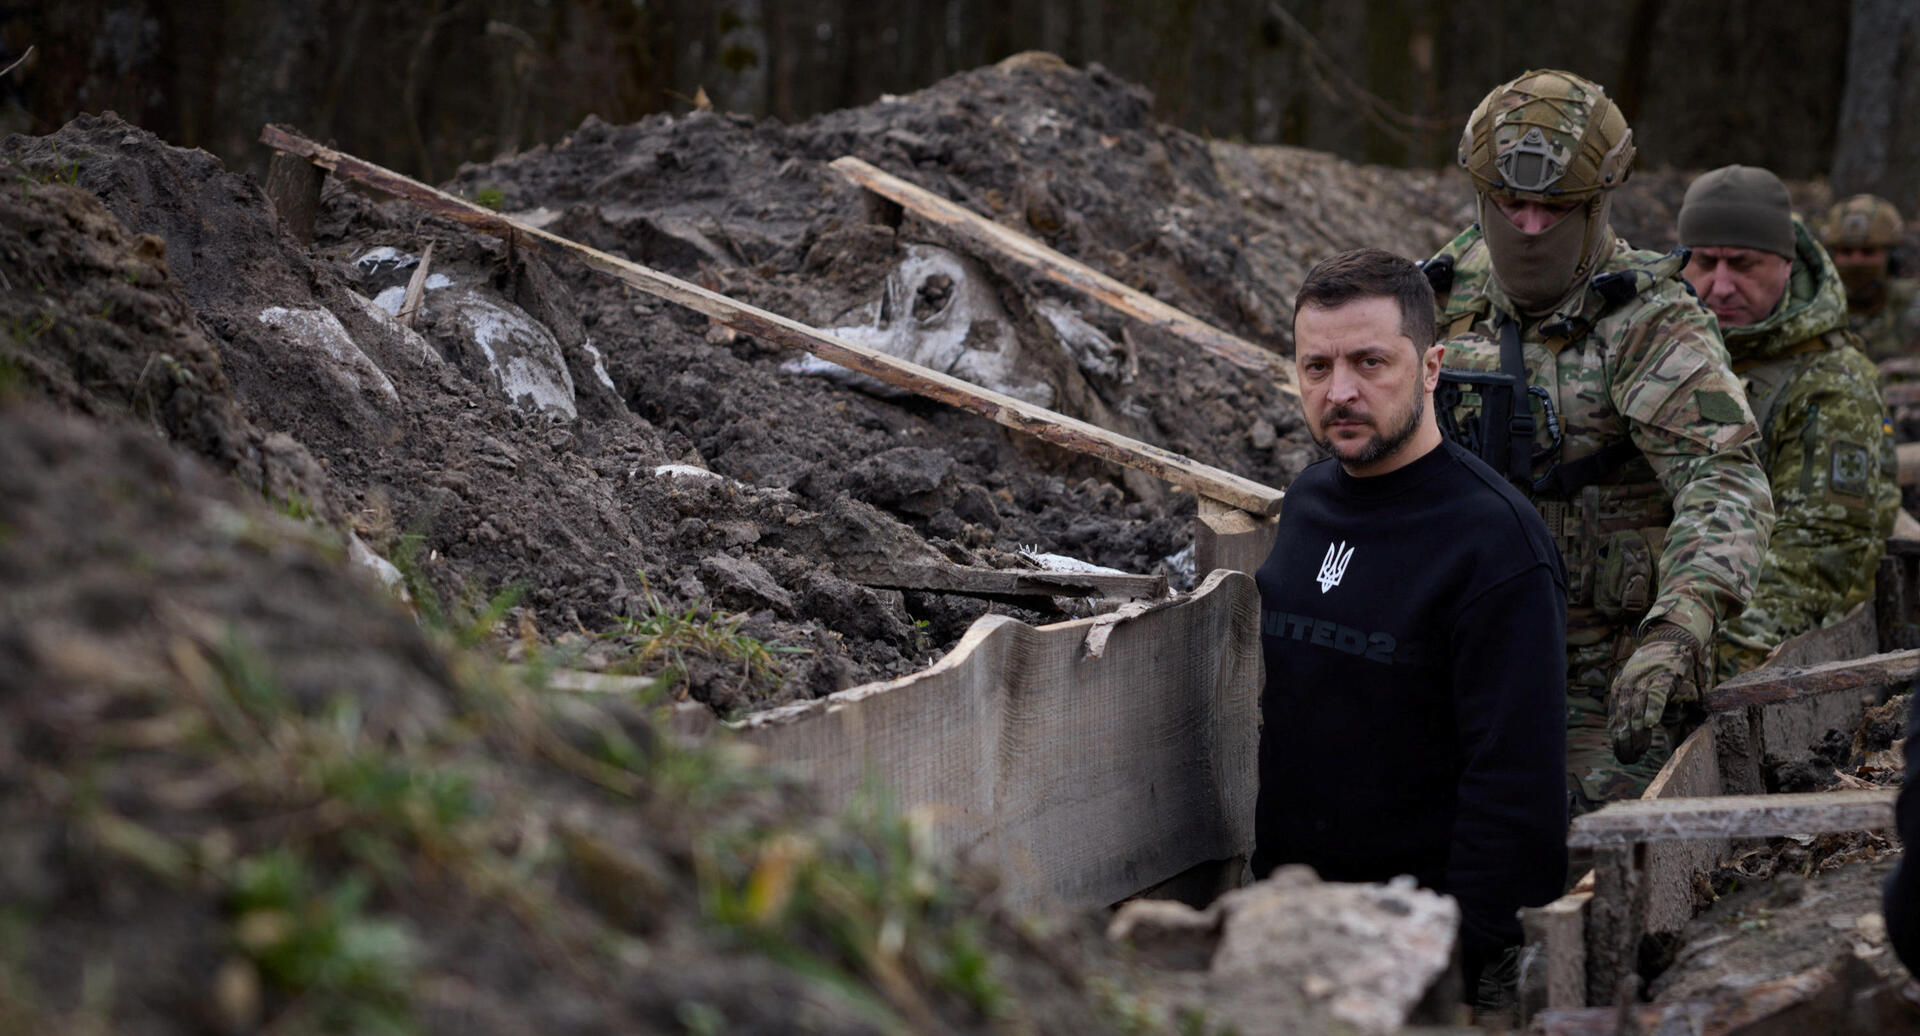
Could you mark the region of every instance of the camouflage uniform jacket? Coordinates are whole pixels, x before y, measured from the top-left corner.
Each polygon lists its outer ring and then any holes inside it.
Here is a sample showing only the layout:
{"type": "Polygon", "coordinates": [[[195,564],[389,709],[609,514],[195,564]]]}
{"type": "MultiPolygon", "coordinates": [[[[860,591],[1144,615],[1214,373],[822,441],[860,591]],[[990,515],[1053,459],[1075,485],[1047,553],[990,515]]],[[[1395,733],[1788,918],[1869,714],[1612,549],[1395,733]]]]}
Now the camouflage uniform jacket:
{"type": "Polygon", "coordinates": [[[1726,624],[1715,650],[1722,679],[1760,663],[1774,646],[1793,635],[1833,623],[1871,593],[1875,572],[1900,502],[1890,420],[1878,386],[1877,370],[1847,334],[1845,290],[1828,256],[1796,218],[1796,255],[1786,295],[1770,316],[1756,324],[1721,329],[1735,372],[1742,377],[1763,435],[1762,457],[1771,485],[1776,519],[1756,590],[1744,613],[1726,624]]]}
{"type": "MultiPolygon", "coordinates": [[[[1521,326],[1524,360],[1534,413],[1535,479],[1550,475],[1554,466],[1608,451],[1624,458],[1566,500],[1531,494],[1563,551],[1569,580],[1569,692],[1601,699],[1639,631],[1658,619],[1684,627],[1703,645],[1711,644],[1718,625],[1741,610],[1753,591],[1773,516],[1768,483],[1758,461],[1759,431],[1720,340],[1715,321],[1678,276],[1685,253],[1663,256],[1616,241],[1613,253],[1595,276],[1545,317],[1521,326]],[[1562,438],[1556,445],[1539,394],[1549,396],[1562,438]]],[[[1448,367],[1499,371],[1498,327],[1518,316],[1494,279],[1486,245],[1476,224],[1446,245],[1434,259],[1451,258],[1452,284],[1438,299],[1440,332],[1448,367]]],[[[1478,399],[1468,394],[1453,409],[1463,417],[1478,411],[1478,399]]]]}
{"type": "Polygon", "coordinates": [[[1877,305],[1869,309],[1848,311],[1848,328],[1861,339],[1866,356],[1875,363],[1892,358],[1917,354],[1916,345],[1920,343],[1920,281],[1903,278],[1889,278],[1884,284],[1882,296],[1877,305]]]}

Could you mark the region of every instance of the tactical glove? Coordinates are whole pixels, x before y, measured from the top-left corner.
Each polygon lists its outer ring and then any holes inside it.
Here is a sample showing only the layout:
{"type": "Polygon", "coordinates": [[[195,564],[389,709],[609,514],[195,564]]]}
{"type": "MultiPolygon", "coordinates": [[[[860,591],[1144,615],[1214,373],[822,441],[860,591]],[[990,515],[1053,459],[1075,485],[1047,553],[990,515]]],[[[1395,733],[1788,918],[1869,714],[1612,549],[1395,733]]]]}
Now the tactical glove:
{"type": "Polygon", "coordinates": [[[1698,641],[1681,626],[1658,622],[1643,638],[1613,682],[1609,692],[1609,717],[1608,728],[1616,758],[1625,765],[1637,761],[1649,748],[1654,730],[1670,707],[1699,702],[1704,675],[1704,653],[1698,641]]]}

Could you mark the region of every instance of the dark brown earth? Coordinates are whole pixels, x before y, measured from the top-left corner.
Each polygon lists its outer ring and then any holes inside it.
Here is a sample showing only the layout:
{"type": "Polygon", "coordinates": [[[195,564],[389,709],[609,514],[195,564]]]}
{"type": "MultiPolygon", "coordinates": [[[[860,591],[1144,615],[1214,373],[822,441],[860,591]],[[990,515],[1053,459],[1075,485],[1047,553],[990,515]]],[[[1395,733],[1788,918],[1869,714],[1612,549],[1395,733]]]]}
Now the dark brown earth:
{"type": "Polygon", "coordinates": [[[1097,929],[1066,918],[1043,935],[999,906],[992,878],[928,859],[906,822],[877,811],[821,820],[799,792],[732,762],[723,749],[684,749],[657,734],[635,703],[547,692],[538,676],[500,670],[462,646],[483,640],[488,617],[450,604],[422,625],[350,559],[342,506],[325,465],[283,434],[261,433],[236,404],[221,354],[153,239],[130,235],[92,193],[14,172],[0,192],[0,327],[0,703],[0,1031],[12,1033],[389,1032],[557,1033],[971,1030],[1102,1031],[1108,1010],[1089,984],[1097,929]]]}
{"type": "MultiPolygon", "coordinates": [[[[710,329],[704,319],[582,270],[560,267],[398,205],[331,188],[312,250],[282,236],[260,190],[201,152],[178,150],[110,117],[83,117],[50,138],[11,138],[1,150],[26,177],[73,180],[165,260],[190,311],[189,331],[231,388],[221,405],[261,443],[291,450],[306,481],[268,487],[268,495],[342,524],[433,589],[429,607],[516,591],[515,633],[541,645],[663,612],[737,615],[740,633],[778,649],[775,668],[744,682],[713,666],[686,666],[691,695],[730,712],[918,669],[988,609],[1044,620],[1053,605],[872,589],[846,577],[866,555],[936,552],[964,564],[1003,564],[1024,545],[1134,572],[1156,572],[1188,542],[1192,502],[1152,480],[1060,452],[939,404],[879,396],[782,367],[792,356],[710,329]],[[429,291],[416,338],[378,314],[370,298],[403,285],[427,243],[448,286],[429,291]],[[513,324],[521,360],[551,391],[502,383],[479,341],[485,322],[513,324]]],[[[1005,219],[1137,286],[1255,340],[1284,349],[1288,283],[1340,235],[1332,203],[1278,193],[1251,151],[1217,164],[1202,141],[1154,122],[1137,88],[1031,58],[957,77],[925,92],[789,127],[702,113],[614,128],[590,121],[563,144],[462,174],[455,187],[515,209],[545,208],[551,228],[820,326],[857,323],[895,264],[938,238],[910,218],[897,229],[867,222],[864,199],[824,164],[851,151],[1005,219]]],[[[1063,409],[1269,484],[1283,484],[1314,455],[1292,403],[1269,383],[992,265],[961,260],[963,284],[928,279],[907,308],[926,318],[977,282],[987,309],[960,330],[1013,353],[1012,376],[1063,409]]],[[[1429,216],[1395,221],[1387,199],[1361,196],[1354,228],[1410,253],[1435,245],[1446,230],[1429,216]]],[[[252,470],[273,452],[227,433],[175,438],[223,467],[252,470]]]]}
{"type": "MultiPolygon", "coordinates": [[[[556,664],[662,675],[673,692],[733,713],[920,669],[989,609],[1047,621],[1059,605],[873,587],[875,563],[919,556],[1006,567],[1025,546],[1183,583],[1193,501],[1159,483],[1028,441],[971,415],[797,371],[791,356],[609,281],[332,184],[312,247],[288,237],[256,183],[104,114],[0,144],[0,814],[0,1031],[143,1032],[352,1031],[1093,1031],[1175,1025],[1136,1017],[1086,918],[1036,925],[1001,908],[991,878],[923,858],[907,823],[883,814],[819,820],[802,797],[717,750],[687,750],[657,732],[639,703],[549,691],[539,675],[556,664]],[[411,331],[382,308],[431,243],[437,278],[411,331]]],[[[1359,167],[1310,152],[1209,143],[1153,121],[1136,86],[1027,55],[920,92],[788,127],[702,112],[615,128],[590,120],[563,143],[461,173],[452,187],[560,232],[819,326],[864,329],[1090,420],[1279,487],[1316,455],[1294,403],[1272,385],[989,260],[958,256],[915,218],[886,222],[825,163],[856,153],[1267,348],[1287,351],[1291,292],[1314,260],[1360,243],[1424,255],[1465,220],[1457,178],[1359,167]]]]}
{"type": "MultiPolygon", "coordinates": [[[[1906,972],[1888,944],[1880,907],[1881,885],[1903,851],[1893,831],[1862,831],[1754,840],[1737,846],[1697,889],[1699,914],[1679,934],[1643,949],[1652,962],[1648,995],[1656,1001],[1707,998],[1856,956],[1866,965],[1849,974],[1849,981],[1868,985],[1904,982],[1906,972]]],[[[1853,730],[1829,730],[1811,759],[1787,764],[1770,759],[1765,777],[1771,791],[1792,792],[1833,788],[1898,787],[1904,779],[1904,740],[1911,695],[1902,694],[1867,708],[1853,730]]]]}
{"type": "MultiPolygon", "coordinates": [[[[879,811],[821,820],[800,795],[716,749],[681,748],[633,700],[550,691],[539,674],[556,663],[650,672],[724,711],[800,697],[919,667],[989,607],[1041,620],[1054,606],[867,588],[839,570],[928,553],[998,565],[1025,544],[1144,572],[1185,544],[1191,502],[940,408],[781,370],[786,357],[712,332],[705,322],[394,205],[331,189],[313,248],[288,238],[256,184],[109,116],[84,116],[53,136],[0,142],[0,770],[0,1032],[467,1032],[1172,1030],[1173,1019],[1143,1013],[1088,919],[1018,920],[999,905],[992,878],[926,858],[909,823],[879,811]],[[417,255],[430,242],[441,277],[412,332],[371,301],[409,272],[379,247],[417,255]]],[[[1134,88],[1092,75],[1045,69],[985,72],[920,98],[793,130],[704,116],[628,129],[620,154],[741,162],[740,183],[718,191],[712,169],[682,174],[679,203],[628,197],[663,214],[725,194],[794,206],[792,220],[736,213],[714,230],[752,265],[640,242],[630,253],[816,322],[870,301],[914,230],[873,230],[817,164],[892,119],[922,118],[981,89],[1065,142],[1049,160],[1089,181],[1059,209],[1089,257],[1249,335],[1284,326],[1283,290],[1237,264],[1299,269],[1275,227],[1234,216],[1253,195],[1223,185],[1200,142],[1151,123],[1134,88]],[[775,191],[774,147],[808,154],[775,191]],[[1147,235],[1146,204],[1169,231],[1147,235]]],[[[979,269],[913,294],[923,319],[979,285],[1003,309],[967,334],[1035,348],[1031,367],[1063,406],[1277,483],[1310,456],[1292,408],[1275,390],[1092,312],[1069,322],[1084,364],[1033,321],[1040,289],[979,269]]],[[[990,118],[977,111],[931,138],[1009,160],[990,118]]],[[[592,221],[637,218],[575,203],[562,218],[591,240],[592,221]]],[[[1323,182],[1341,168],[1296,155],[1323,182]]]]}

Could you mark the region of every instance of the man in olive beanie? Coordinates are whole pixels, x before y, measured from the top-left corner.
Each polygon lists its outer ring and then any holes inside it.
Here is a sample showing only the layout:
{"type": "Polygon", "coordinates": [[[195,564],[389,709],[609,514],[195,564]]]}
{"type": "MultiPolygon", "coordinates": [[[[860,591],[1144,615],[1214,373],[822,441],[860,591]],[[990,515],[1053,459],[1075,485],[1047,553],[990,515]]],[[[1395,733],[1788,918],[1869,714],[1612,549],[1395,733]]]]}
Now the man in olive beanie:
{"type": "Polygon", "coordinates": [[[1875,369],[1847,330],[1846,294],[1836,268],[1793,211],[1785,185],[1766,169],[1735,165],[1705,173],[1689,186],[1677,220],[1681,244],[1693,250],[1682,275],[1717,318],[1735,372],[1742,380],[1762,434],[1762,459],[1771,485],[1776,519],[1756,590],[1745,611],[1724,624],[1715,643],[1716,667],[1721,679],[1757,665],[1784,639],[1837,621],[1871,593],[1876,567],[1899,504],[1893,444],[1875,369]]]}

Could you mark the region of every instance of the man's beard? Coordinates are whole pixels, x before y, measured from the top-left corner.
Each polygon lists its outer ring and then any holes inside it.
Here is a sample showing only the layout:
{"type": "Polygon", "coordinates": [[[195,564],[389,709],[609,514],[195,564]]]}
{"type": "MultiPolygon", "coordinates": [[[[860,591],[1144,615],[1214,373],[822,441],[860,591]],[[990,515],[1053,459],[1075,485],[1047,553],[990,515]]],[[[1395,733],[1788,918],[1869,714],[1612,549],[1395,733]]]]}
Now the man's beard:
{"type": "MultiPolygon", "coordinates": [[[[1332,438],[1328,436],[1315,439],[1321,448],[1337,458],[1345,465],[1362,466],[1370,464],[1392,455],[1414,436],[1423,418],[1426,394],[1416,387],[1414,404],[1403,424],[1384,434],[1377,434],[1362,447],[1360,454],[1351,460],[1344,458],[1335,450],[1332,438]]],[[[1356,415],[1349,408],[1339,407],[1322,416],[1321,423],[1323,432],[1327,423],[1341,419],[1353,419],[1356,415]]]]}

